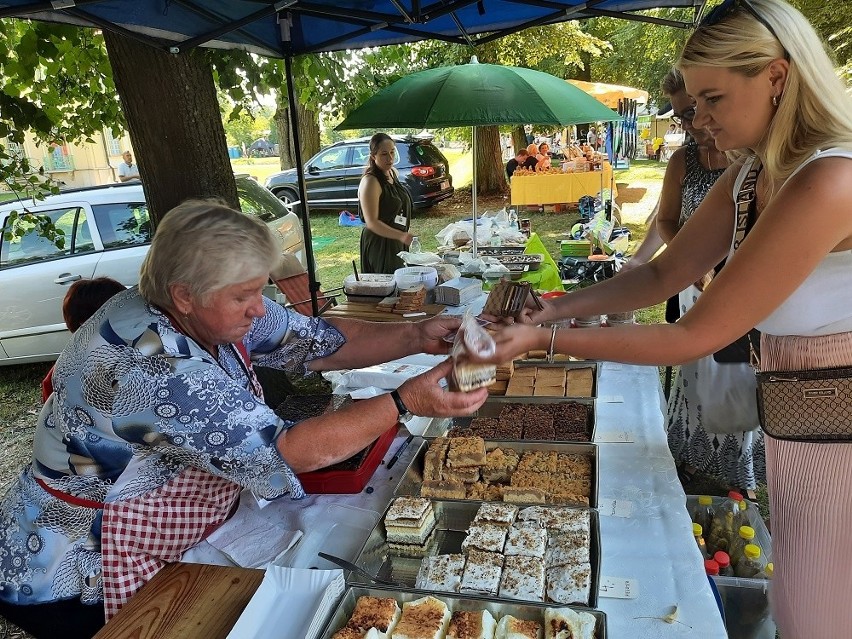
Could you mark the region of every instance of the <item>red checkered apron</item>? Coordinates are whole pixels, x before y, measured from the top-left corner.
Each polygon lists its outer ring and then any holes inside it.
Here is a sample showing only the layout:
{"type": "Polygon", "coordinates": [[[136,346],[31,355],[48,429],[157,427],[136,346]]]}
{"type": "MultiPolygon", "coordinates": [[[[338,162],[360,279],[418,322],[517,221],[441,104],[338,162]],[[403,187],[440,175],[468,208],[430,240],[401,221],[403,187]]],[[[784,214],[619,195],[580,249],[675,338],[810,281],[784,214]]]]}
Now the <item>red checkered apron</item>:
{"type": "Polygon", "coordinates": [[[130,597],[168,563],[179,560],[183,552],[203,539],[224,522],[235,503],[241,489],[238,484],[195,468],[187,468],[169,482],[149,493],[132,499],[104,504],[101,545],[105,616],[108,621],[130,597]]]}

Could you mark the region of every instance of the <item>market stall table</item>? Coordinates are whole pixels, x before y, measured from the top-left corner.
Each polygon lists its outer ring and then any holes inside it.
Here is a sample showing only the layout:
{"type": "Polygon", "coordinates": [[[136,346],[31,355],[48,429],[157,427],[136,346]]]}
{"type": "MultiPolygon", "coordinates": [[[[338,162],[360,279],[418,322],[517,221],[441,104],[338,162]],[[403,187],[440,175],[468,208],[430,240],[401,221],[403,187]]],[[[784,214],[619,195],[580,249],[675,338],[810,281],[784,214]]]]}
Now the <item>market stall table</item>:
{"type": "MultiPolygon", "coordinates": [[[[691,523],[664,430],[663,401],[657,368],[602,363],[598,390],[596,442],[599,446],[600,523],[602,552],[601,575],[608,592],[602,592],[597,607],[607,614],[609,638],[695,637],[724,639],[727,635],[720,614],[703,569],[702,559],[692,536],[691,523]],[[630,579],[632,598],[613,598],[619,580],[630,579]],[[677,607],[677,623],[668,623],[662,619],[677,607]]],[[[317,552],[324,551],[350,560],[356,557],[374,524],[378,522],[403,474],[418,452],[417,437],[390,471],[385,465],[406,438],[402,429],[364,492],[352,495],[313,495],[298,501],[279,499],[259,511],[265,519],[280,523],[281,530],[304,530],[305,536],[297,546],[279,559],[278,563],[292,567],[330,569],[336,567],[317,557],[317,552]]],[[[194,614],[198,603],[186,602],[161,608],[162,600],[149,593],[139,605],[134,600],[109,623],[123,629],[126,616],[143,615],[141,607],[165,618],[194,614]]],[[[227,576],[205,586],[213,592],[230,587],[227,576]]],[[[258,509],[249,493],[244,493],[240,509],[258,509]]],[[[441,360],[437,357],[421,355],[402,360],[421,363],[441,360]]],[[[211,635],[187,633],[179,636],[205,638],[211,635]]]]}
{"type": "Polygon", "coordinates": [[[603,190],[612,189],[612,196],[617,197],[617,189],[612,179],[612,167],[608,162],[604,162],[604,169],[600,171],[527,175],[516,175],[511,178],[511,205],[535,205],[573,203],[578,201],[584,195],[594,196],[603,190]]]}

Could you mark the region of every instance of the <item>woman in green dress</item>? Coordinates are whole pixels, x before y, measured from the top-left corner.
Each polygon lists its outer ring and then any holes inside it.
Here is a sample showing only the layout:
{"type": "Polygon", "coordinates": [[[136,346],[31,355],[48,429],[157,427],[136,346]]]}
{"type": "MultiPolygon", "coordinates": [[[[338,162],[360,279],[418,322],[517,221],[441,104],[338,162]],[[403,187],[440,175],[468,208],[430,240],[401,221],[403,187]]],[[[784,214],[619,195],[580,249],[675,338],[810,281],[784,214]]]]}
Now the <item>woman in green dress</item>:
{"type": "Polygon", "coordinates": [[[399,180],[394,164],[396,159],[396,147],[392,138],[384,133],[376,133],[370,140],[369,164],[360,183],[358,193],[361,214],[365,222],[360,241],[360,256],[362,273],[391,273],[405,265],[397,255],[411,244],[413,237],[409,230],[412,211],[411,197],[399,180]]]}

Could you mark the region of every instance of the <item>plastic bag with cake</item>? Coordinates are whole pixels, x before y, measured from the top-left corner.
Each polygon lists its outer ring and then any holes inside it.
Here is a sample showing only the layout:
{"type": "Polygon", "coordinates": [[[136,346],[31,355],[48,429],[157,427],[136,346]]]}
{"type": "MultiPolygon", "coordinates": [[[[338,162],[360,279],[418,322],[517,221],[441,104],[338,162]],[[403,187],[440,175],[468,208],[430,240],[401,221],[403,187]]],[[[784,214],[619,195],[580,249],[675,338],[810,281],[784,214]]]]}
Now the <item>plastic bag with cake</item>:
{"type": "Polygon", "coordinates": [[[448,382],[452,389],[467,392],[493,384],[496,378],[496,365],[472,361],[469,356],[472,353],[479,357],[487,357],[494,354],[496,350],[496,345],[490,334],[483,328],[472,314],[466,313],[463,318],[461,326],[455,336],[451,353],[454,362],[453,371],[448,382]]]}

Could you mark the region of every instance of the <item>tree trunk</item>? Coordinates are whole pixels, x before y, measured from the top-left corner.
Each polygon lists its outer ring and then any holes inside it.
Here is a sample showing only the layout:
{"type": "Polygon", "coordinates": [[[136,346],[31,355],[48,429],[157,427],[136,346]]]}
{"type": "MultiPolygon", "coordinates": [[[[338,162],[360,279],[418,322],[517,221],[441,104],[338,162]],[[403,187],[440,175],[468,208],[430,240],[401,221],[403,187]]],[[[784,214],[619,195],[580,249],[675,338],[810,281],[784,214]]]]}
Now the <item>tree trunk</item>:
{"type": "Polygon", "coordinates": [[[507,189],[507,180],[500,149],[500,134],[497,126],[483,126],[477,128],[477,147],[474,151],[477,164],[477,190],[479,194],[489,195],[504,194],[507,189]]]}
{"type": "Polygon", "coordinates": [[[130,137],[134,149],[153,227],[173,207],[190,198],[220,197],[232,207],[239,207],[233,170],[227,152],[226,138],[211,69],[200,50],[174,55],[105,30],[103,34],[112,68],[114,80],[126,118],[130,137]]]}
{"type": "MultiPolygon", "coordinates": [[[[297,108],[299,123],[299,135],[301,144],[302,160],[306,161],[318,152],[320,147],[319,112],[298,103],[297,108]]],[[[289,120],[289,107],[286,101],[286,94],[280,95],[274,118],[280,141],[279,146],[280,163],[282,170],[295,167],[295,151],[291,131],[291,124],[289,120]]]]}
{"type": "Polygon", "coordinates": [[[512,128],[512,138],[514,149],[514,155],[517,155],[517,152],[528,147],[526,133],[523,126],[518,126],[512,128]]]}

